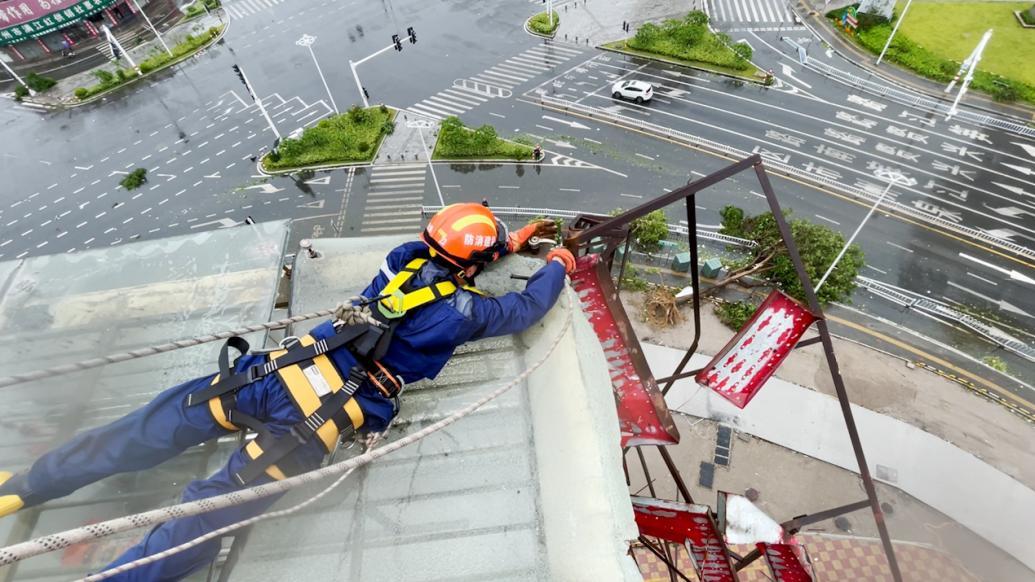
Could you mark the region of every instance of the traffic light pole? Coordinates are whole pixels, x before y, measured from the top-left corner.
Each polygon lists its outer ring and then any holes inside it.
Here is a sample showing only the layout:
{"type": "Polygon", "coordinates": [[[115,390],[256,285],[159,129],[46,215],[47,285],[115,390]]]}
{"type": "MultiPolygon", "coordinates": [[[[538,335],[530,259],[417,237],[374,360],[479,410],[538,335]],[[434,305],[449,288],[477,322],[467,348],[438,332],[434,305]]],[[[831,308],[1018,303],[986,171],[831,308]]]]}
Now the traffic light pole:
{"type": "Polygon", "coordinates": [[[112,45],[117,48],[120,53],[129,63],[135,71],[139,74],[141,73],[140,69],[132,59],[126,50],[122,46],[117,39],[111,32],[107,25],[102,24],[102,29],[108,42],[112,45]]]}
{"type": "MultiPolygon", "coordinates": [[[[358,61],[349,60],[349,64],[358,90],[363,103],[364,107],[369,107],[369,103],[358,76],[357,67],[367,61],[383,53],[393,49],[401,50],[401,45],[394,42],[384,48],[377,51],[358,61]]],[[[414,39],[411,43],[415,41],[412,34],[408,38],[414,39]]]]}
{"type": "MultiPolygon", "coordinates": [[[[234,69],[240,77],[251,97],[268,123],[276,138],[277,144],[283,138],[277,129],[262,103],[261,98],[257,96],[253,86],[247,78],[242,68],[237,65],[234,65],[234,69]]],[[[273,148],[276,149],[276,143],[273,148]]]]}
{"type": "Polygon", "coordinates": [[[16,74],[13,69],[6,64],[1,58],[0,60],[0,64],[2,64],[4,68],[13,78],[13,79],[26,88],[30,95],[36,95],[35,91],[30,88],[21,77],[16,74]]]}

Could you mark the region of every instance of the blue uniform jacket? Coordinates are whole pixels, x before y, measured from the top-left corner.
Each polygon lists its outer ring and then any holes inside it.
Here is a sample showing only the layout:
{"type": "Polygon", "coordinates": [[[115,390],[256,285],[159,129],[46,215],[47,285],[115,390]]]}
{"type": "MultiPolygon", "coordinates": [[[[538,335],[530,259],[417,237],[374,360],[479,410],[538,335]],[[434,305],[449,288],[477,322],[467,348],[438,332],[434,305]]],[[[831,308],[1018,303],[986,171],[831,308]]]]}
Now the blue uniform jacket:
{"type": "MultiPolygon", "coordinates": [[[[437,376],[458,346],[469,341],[521,332],[540,320],[555,303],[563,286],[565,273],[563,265],[551,260],[528,280],[525,290],[496,297],[484,296],[461,289],[447,298],[421,307],[408,313],[396,329],[391,343],[382,363],[408,383],[437,376]]],[[[379,273],[362,293],[364,297],[376,297],[395,274],[411,260],[417,258],[430,258],[428,248],[423,242],[415,241],[395,247],[386,258],[379,273]]],[[[356,395],[365,416],[364,430],[383,431],[395,413],[394,404],[368,382],[361,386],[356,395]]],[[[442,280],[448,273],[444,268],[429,261],[410,281],[417,287],[423,287],[434,281],[442,280]]],[[[347,348],[333,351],[330,355],[340,371],[346,373],[356,362],[347,348]]],[[[335,330],[329,320],[315,328],[309,334],[318,339],[334,336],[335,330]]]]}

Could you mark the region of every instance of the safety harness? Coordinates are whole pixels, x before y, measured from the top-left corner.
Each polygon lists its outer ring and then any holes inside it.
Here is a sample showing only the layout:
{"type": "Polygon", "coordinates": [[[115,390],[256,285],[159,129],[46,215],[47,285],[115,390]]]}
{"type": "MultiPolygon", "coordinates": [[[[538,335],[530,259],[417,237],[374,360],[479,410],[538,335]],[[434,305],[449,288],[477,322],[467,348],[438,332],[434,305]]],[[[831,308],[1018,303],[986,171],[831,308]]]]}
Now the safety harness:
{"type": "Polygon", "coordinates": [[[307,334],[283,349],[271,352],[266,362],[239,371],[229,360],[230,347],[245,355],[249,350],[249,343],[236,335],[225,342],[219,354],[219,372],[209,386],[188,396],[186,406],[207,405],[215,421],[228,430],[235,431],[242,427],[253,430],[259,436],[247,444],[244,450],[251,460],[233,477],[244,486],[264,473],[277,480],[301,472],[291,457],[292,452],[317,437],[328,454],[334,450],[340,433],[350,427],[358,431],[364,422],[363,412],[354,397],[356,390],[368,379],[386,398],[397,398],[403,383],[380,362],[387,350],[395,329],[407,314],[416,309],[452,295],[457,291],[457,285],[450,280],[434,282],[427,286],[413,289],[410,280],[428,260],[413,259],[384,287],[372,313],[379,324],[341,325],[334,336],[318,340],[307,334]],[[304,420],[293,426],[287,435],[274,437],[260,420],[235,409],[237,390],[273,373],[277,374],[304,420]],[[358,363],[343,376],[326,353],[342,348],[349,349],[358,363]]]}

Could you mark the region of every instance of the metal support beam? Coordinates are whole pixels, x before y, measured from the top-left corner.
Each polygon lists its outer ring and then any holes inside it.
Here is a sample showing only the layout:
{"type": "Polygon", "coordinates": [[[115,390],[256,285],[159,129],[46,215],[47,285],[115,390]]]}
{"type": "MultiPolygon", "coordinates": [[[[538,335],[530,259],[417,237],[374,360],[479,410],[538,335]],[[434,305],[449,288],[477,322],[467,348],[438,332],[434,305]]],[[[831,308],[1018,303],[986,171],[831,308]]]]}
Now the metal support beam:
{"type": "Polygon", "coordinates": [[[679,471],[667,450],[664,446],[657,446],[660,454],[675,482],[677,489],[687,503],[694,503],[693,499],[681,476],[679,471]]]}
{"type": "Polygon", "coordinates": [[[649,542],[645,536],[639,536],[638,540],[668,566],[670,573],[674,572],[683,580],[687,582],[694,582],[682,573],[675,564],[671,563],[661,551],[654,547],[654,545],[649,542]]]}
{"type": "Polygon", "coordinates": [[[845,385],[841,375],[831,339],[821,307],[787,222],[784,216],[760,157],[756,155],[751,158],[755,161],[754,168],[762,189],[766,197],[778,228],[787,247],[788,253],[803,287],[809,309],[814,313],[821,316],[817,323],[827,362],[858,466],[859,470],[892,576],[895,582],[902,582],[902,576],[879,501],[873,480],[871,476],[845,385]]]}

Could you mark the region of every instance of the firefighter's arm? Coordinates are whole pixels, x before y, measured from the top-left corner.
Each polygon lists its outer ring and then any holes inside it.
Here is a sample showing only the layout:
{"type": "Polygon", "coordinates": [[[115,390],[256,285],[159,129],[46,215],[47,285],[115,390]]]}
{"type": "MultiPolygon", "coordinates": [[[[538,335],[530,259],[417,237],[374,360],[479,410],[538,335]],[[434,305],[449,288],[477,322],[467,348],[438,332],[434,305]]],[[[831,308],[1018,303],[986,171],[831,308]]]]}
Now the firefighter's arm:
{"type": "Polygon", "coordinates": [[[512,334],[522,332],[540,320],[554,304],[563,288],[566,271],[565,263],[557,260],[551,260],[530,277],[524,290],[519,292],[511,292],[498,297],[486,297],[476,296],[473,302],[470,319],[474,327],[470,340],[512,334]]]}

